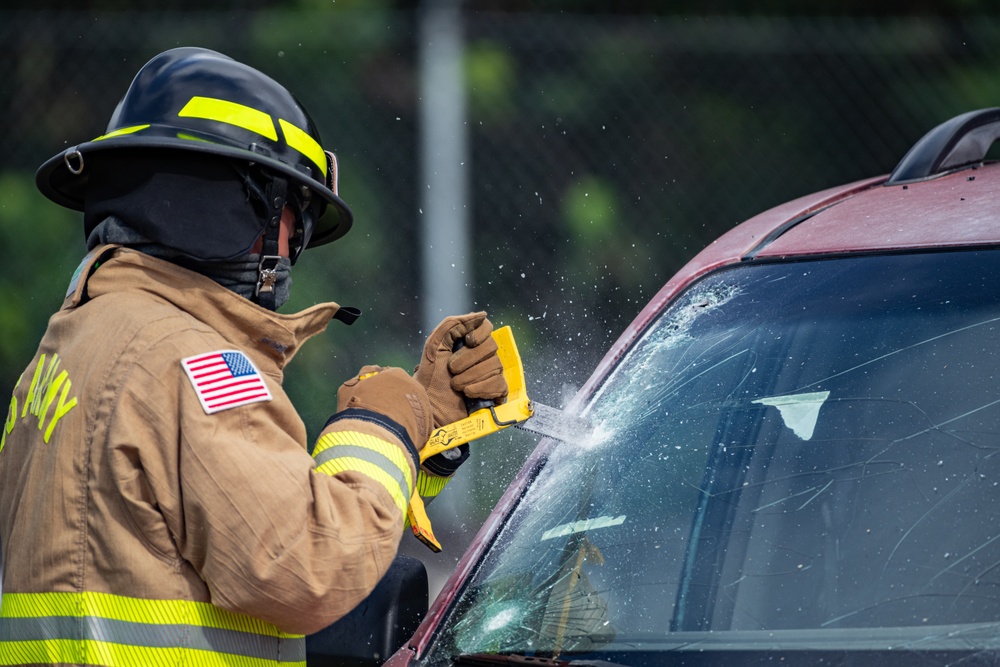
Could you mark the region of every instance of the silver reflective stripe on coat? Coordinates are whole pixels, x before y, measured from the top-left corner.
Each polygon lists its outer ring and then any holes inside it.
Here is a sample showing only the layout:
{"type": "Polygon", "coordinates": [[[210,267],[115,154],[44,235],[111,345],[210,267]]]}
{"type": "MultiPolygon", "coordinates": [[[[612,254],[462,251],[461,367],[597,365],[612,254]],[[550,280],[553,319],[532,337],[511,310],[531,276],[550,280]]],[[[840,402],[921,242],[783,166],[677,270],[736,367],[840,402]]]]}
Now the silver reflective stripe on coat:
{"type": "Polygon", "coordinates": [[[282,662],[300,662],[305,660],[305,640],[268,637],[229,630],[188,625],[154,625],[94,617],[41,617],[37,618],[4,618],[0,628],[0,646],[5,642],[25,642],[55,640],[88,640],[148,648],[170,648],[179,647],[262,660],[273,660],[276,655],[282,655],[282,662]]]}
{"type": "Polygon", "coordinates": [[[175,667],[182,664],[209,667],[237,665],[244,667],[305,667],[305,638],[301,635],[284,633],[269,623],[247,616],[226,611],[208,603],[185,600],[152,600],[89,592],[8,593],[0,617],[0,666],[32,664],[140,664],[149,667],[175,667]]]}

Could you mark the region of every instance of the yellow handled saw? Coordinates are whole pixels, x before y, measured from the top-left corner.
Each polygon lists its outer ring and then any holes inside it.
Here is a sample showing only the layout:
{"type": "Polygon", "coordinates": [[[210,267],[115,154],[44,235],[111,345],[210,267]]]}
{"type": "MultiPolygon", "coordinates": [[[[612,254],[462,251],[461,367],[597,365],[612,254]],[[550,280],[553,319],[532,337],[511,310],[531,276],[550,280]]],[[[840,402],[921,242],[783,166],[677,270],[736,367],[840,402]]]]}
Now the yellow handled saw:
{"type": "MultiPolygon", "coordinates": [[[[421,462],[434,455],[512,426],[544,436],[566,441],[587,438],[593,431],[591,424],[583,418],[567,414],[560,410],[532,401],[527,394],[523,366],[510,326],[505,326],[491,332],[498,346],[498,354],[508,388],[506,401],[497,405],[490,401],[473,404],[469,416],[435,430],[420,452],[421,462]]],[[[415,536],[435,552],[441,552],[441,546],[434,536],[421,498],[415,490],[408,507],[408,519],[415,536]]]]}

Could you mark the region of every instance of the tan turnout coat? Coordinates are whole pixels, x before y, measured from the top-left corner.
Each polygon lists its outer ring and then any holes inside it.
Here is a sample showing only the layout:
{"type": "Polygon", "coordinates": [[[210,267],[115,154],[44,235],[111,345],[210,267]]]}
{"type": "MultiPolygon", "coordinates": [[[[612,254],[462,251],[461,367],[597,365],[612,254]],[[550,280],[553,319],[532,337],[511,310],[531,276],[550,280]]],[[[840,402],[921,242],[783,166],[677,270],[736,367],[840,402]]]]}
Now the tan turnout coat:
{"type": "MultiPolygon", "coordinates": [[[[281,387],[283,369],[305,340],[324,330],[339,306],[327,302],[288,316],[267,311],[198,274],[127,248],[99,248],[83,263],[62,307],[52,318],[40,346],[15,388],[7,413],[0,452],[0,537],[2,541],[4,602],[14,593],[85,592],[139,599],[199,602],[266,622],[287,633],[304,634],[319,630],[351,609],[370,592],[394,558],[404,525],[398,501],[372,476],[349,470],[322,475],[307,451],[306,428],[281,387]],[[272,399],[207,414],[180,360],[216,350],[238,350],[259,369],[272,399]]],[[[356,430],[381,439],[401,451],[410,486],[417,472],[405,446],[375,425],[354,424],[356,430]]],[[[331,414],[336,404],[335,387],[330,387],[331,414]]]]}

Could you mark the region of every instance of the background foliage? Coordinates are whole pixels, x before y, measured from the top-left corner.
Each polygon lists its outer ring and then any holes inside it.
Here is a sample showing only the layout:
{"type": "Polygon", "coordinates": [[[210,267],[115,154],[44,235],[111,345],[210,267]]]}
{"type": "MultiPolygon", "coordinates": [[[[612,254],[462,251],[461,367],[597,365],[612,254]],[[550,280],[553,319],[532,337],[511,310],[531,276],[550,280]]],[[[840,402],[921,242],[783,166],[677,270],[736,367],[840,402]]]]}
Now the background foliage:
{"type": "MultiPolygon", "coordinates": [[[[606,349],[665,280],[714,237],[757,212],[808,192],[891,170],[912,143],[936,124],[967,110],[1000,104],[1000,23],[986,2],[904,3],[822,3],[806,15],[791,2],[468,2],[462,6],[470,159],[474,307],[487,309],[496,323],[514,325],[535,399],[557,405],[584,381],[606,349]]],[[[332,409],[336,386],[365,362],[414,366],[421,342],[418,226],[422,178],[418,172],[418,12],[407,3],[311,0],[292,2],[48,2],[0,4],[0,119],[5,130],[0,158],[0,327],[0,387],[9,392],[29,357],[83,250],[80,216],[49,203],[32,186],[34,168],[58,150],[101,134],[115,104],[140,66],[159,51],[178,45],[205,45],[252,64],[284,83],[302,100],[342,162],[341,192],[356,213],[355,229],[337,244],[307,253],[295,269],[291,309],[330,299],[367,311],[353,328],[338,325],[306,347],[290,368],[287,387],[313,434],[332,409]]],[[[459,481],[430,509],[448,549],[440,557],[418,552],[438,573],[447,573],[533,445],[531,438],[505,432],[480,445],[459,481]]]]}

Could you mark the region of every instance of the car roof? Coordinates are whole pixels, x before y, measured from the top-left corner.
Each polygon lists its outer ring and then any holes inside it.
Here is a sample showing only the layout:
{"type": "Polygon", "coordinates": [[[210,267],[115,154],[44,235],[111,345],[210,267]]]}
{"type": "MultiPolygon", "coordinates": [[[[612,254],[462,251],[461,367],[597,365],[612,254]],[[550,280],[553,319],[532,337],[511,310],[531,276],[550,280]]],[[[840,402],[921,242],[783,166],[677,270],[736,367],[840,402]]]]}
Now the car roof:
{"type": "Polygon", "coordinates": [[[716,239],[687,263],[655,295],[608,352],[575,399],[582,404],[648,325],[675,297],[697,279],[720,268],[743,263],[852,254],[926,250],[976,246],[1000,245],[1000,163],[984,163],[985,154],[994,140],[1000,138],[1000,107],[964,113],[934,128],[912,147],[891,174],[873,177],[799,197],[754,216],[716,239]]]}
{"type": "Polygon", "coordinates": [[[755,251],[756,258],[851,252],[871,252],[998,243],[1000,237],[1000,165],[973,167],[917,183],[873,186],[858,192],[846,192],[824,209],[789,227],[769,243],[764,244],[755,251]]]}

